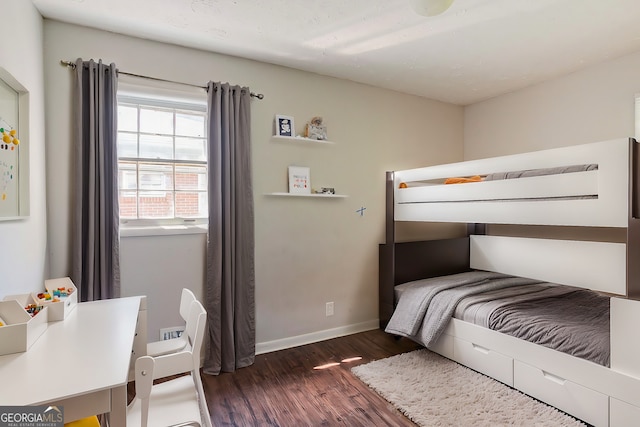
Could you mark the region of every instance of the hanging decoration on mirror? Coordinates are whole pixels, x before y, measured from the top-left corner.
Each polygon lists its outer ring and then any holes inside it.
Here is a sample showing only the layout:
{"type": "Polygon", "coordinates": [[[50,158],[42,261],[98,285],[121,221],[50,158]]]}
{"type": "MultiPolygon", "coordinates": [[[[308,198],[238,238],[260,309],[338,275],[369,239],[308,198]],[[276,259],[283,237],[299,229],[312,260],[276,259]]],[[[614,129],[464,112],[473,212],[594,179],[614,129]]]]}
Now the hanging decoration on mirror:
{"type": "Polygon", "coordinates": [[[2,149],[9,149],[13,150],[15,148],[10,145],[16,146],[19,145],[20,141],[18,138],[17,131],[10,126],[0,116],[0,133],[2,136],[2,149]]]}

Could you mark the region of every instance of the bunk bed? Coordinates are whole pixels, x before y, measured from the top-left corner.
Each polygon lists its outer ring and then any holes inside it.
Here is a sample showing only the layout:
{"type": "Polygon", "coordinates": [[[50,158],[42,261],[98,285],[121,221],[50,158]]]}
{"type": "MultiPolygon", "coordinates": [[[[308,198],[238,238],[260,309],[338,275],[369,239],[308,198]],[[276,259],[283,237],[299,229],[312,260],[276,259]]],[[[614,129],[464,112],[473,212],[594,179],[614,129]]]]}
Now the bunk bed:
{"type": "MultiPolygon", "coordinates": [[[[623,426],[640,425],[640,264],[640,184],[638,143],[633,139],[618,139],[609,141],[387,173],[386,216],[386,242],[379,247],[379,315],[381,328],[389,328],[389,332],[410,337],[438,353],[522,391],[595,426],[623,426]],[[589,326],[598,319],[599,334],[575,339],[582,348],[572,354],[563,349],[529,341],[509,332],[513,327],[511,317],[497,317],[503,332],[486,327],[487,319],[470,321],[490,297],[473,291],[453,301],[454,308],[435,308],[431,289],[449,289],[468,277],[484,285],[488,279],[511,284],[518,294],[528,287],[551,292],[561,311],[578,311],[588,316],[571,322],[589,326]],[[467,223],[467,237],[411,242],[395,242],[396,223],[407,221],[467,223]],[[557,232],[566,229],[585,231],[585,237],[574,239],[539,237],[493,234],[494,224],[508,224],[524,229],[540,225],[557,232]],[[603,341],[606,354],[591,358],[582,354],[597,340],[603,341]],[[593,229],[609,231],[623,239],[591,238],[593,229]],[[416,333],[417,328],[438,330],[433,335],[416,333]],[[413,330],[402,330],[403,320],[411,319],[413,330]],[[475,307],[474,315],[465,315],[462,308],[475,307]],[[436,316],[437,328],[429,324],[428,316],[436,316]],[[421,307],[415,312],[405,312],[412,307],[421,307]]],[[[533,316],[540,307],[525,300],[517,309],[533,316]]],[[[490,286],[492,293],[503,293],[504,285],[490,286]]]]}

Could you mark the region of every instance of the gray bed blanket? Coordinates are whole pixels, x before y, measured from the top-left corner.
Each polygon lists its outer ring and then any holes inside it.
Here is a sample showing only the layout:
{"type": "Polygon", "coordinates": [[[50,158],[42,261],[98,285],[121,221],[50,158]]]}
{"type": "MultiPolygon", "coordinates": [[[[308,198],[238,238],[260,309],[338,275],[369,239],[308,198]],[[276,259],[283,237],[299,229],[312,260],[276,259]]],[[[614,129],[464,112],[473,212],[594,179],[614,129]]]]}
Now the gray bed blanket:
{"type": "Polygon", "coordinates": [[[446,327],[453,314],[458,303],[466,297],[484,292],[515,286],[527,285],[540,282],[535,280],[482,271],[471,272],[414,282],[404,289],[393,315],[385,330],[386,332],[410,338],[421,343],[427,347],[432,346],[446,327]]]}
{"type": "Polygon", "coordinates": [[[566,295],[578,289],[574,287],[549,283],[539,283],[536,284],[513,287],[485,293],[468,297],[458,304],[454,313],[453,317],[487,328],[490,328],[489,318],[492,313],[499,308],[516,303],[566,295]]]}
{"type": "Polygon", "coordinates": [[[493,278],[505,277],[504,275],[497,273],[481,271],[473,271],[463,273],[414,281],[403,285],[404,289],[392,316],[385,330],[386,332],[407,337],[415,336],[420,328],[428,307],[434,295],[443,290],[459,286],[481,283],[493,278]]]}
{"type": "Polygon", "coordinates": [[[494,330],[609,367],[610,359],[609,298],[589,290],[576,290],[561,297],[534,300],[505,306],[495,310],[489,318],[489,327],[494,330]]]}

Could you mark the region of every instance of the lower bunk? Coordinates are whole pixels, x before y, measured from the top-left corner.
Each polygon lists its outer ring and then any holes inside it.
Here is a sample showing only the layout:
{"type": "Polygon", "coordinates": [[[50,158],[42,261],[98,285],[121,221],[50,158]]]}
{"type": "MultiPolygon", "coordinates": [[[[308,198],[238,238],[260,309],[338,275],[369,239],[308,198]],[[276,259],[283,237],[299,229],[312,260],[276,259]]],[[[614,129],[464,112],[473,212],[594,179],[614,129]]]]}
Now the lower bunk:
{"type": "Polygon", "coordinates": [[[640,424],[640,379],[601,365],[573,356],[456,319],[453,319],[431,350],[504,383],[595,426],[636,426],[640,424]]]}
{"type": "Polygon", "coordinates": [[[433,351],[515,388],[595,426],[640,426],[640,372],[636,334],[632,325],[640,325],[640,302],[604,296],[593,291],[546,283],[489,272],[474,271],[394,286],[394,296],[397,306],[386,328],[387,332],[410,337],[433,351]],[[523,314],[536,316],[535,320],[522,318],[523,314]]]}

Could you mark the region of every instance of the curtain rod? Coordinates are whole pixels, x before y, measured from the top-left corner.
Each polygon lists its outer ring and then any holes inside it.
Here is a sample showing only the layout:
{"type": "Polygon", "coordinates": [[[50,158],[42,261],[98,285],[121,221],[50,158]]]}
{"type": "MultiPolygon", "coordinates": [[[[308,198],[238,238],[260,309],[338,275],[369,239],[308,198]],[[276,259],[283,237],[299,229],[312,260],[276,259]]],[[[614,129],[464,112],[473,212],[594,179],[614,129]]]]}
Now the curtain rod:
{"type": "MultiPolygon", "coordinates": [[[[119,75],[120,74],[141,78],[157,81],[172,83],[193,87],[199,88],[207,90],[207,86],[201,86],[193,84],[174,81],[160,78],[131,73],[118,70],[119,75]]],[[[60,60],[61,65],[62,65],[75,69],[76,65],[74,62],[60,60]]],[[[263,94],[259,93],[250,92],[250,96],[261,100],[265,97],[263,94]]]]}

